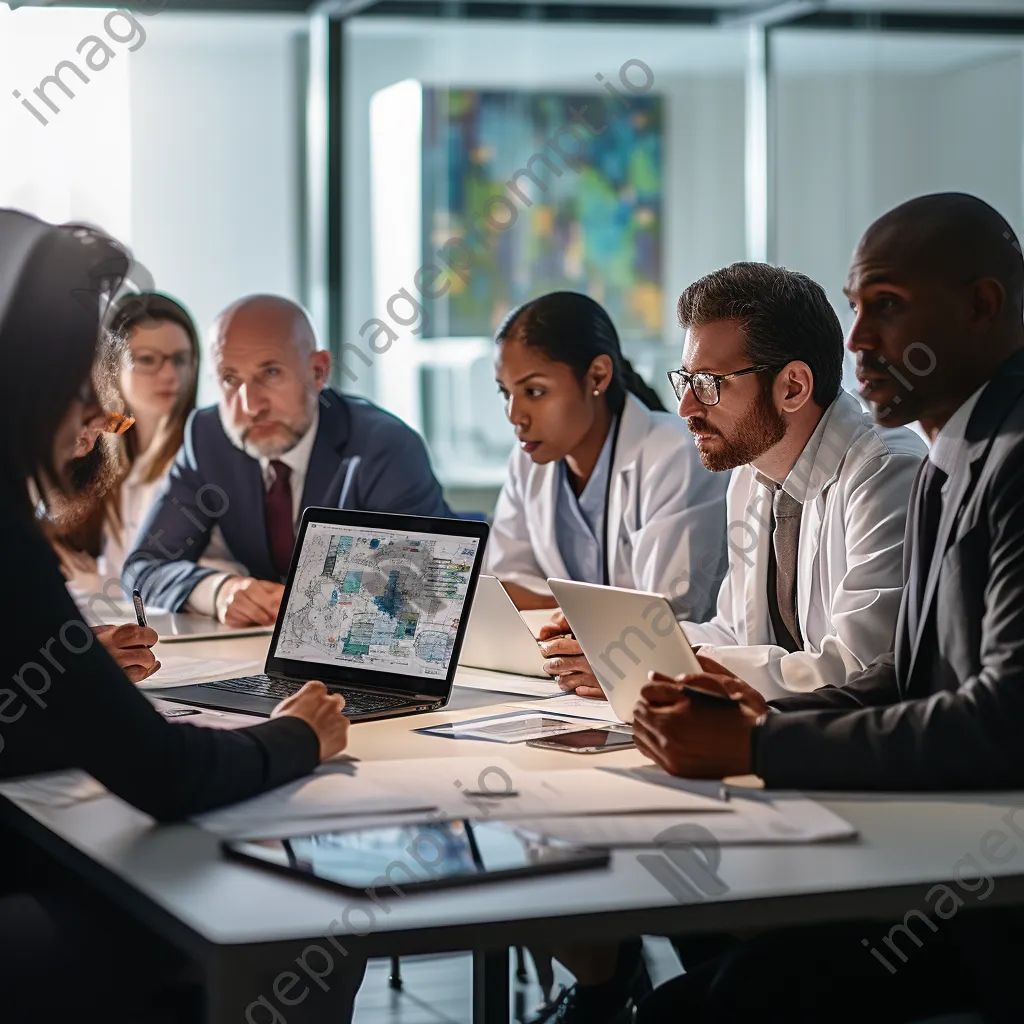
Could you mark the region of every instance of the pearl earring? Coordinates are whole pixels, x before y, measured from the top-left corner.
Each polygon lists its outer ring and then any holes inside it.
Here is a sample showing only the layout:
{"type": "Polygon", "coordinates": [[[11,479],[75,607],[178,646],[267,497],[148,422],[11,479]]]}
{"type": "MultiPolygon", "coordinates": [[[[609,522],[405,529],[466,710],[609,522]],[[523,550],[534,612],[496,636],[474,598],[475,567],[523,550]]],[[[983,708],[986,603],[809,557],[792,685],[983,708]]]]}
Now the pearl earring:
{"type": "Polygon", "coordinates": [[[593,395],[594,397],[598,397],[602,394],[601,393],[600,389],[595,388],[593,391],[593,395]]]}

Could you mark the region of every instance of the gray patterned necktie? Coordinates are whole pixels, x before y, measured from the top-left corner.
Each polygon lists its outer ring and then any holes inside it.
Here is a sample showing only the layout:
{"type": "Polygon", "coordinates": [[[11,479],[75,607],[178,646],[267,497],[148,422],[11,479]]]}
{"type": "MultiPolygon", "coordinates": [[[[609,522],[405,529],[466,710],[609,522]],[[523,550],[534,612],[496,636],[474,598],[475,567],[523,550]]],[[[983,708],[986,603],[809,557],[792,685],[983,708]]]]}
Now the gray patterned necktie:
{"type": "Polygon", "coordinates": [[[768,596],[769,612],[777,644],[792,652],[803,649],[796,605],[798,550],[802,503],[778,486],[773,495],[773,524],[768,577],[768,596]]]}

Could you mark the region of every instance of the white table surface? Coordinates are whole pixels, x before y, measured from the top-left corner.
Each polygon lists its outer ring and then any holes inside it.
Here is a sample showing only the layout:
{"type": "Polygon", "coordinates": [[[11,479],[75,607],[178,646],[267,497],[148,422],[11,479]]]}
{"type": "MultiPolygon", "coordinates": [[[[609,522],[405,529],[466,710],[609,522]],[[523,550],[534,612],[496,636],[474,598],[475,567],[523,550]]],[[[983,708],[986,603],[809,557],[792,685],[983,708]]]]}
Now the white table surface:
{"type": "MultiPolygon", "coordinates": [[[[858,839],[825,844],[724,847],[717,873],[729,888],[724,894],[680,905],[637,860],[638,850],[615,851],[610,869],[496,883],[398,897],[383,889],[387,912],[371,902],[224,860],[214,837],[189,824],[160,825],[111,795],[60,810],[25,804],[14,822],[101,890],[189,948],[288,944],[332,934],[368,955],[462,949],[493,949],[541,937],[544,944],[619,938],[637,932],[681,933],[870,918],[895,924],[912,908],[928,908],[923,896],[931,884],[976,877],[980,869],[994,880],[983,907],[1024,902],[1024,793],[920,795],[831,794],[821,800],[860,831],[858,839]],[[983,855],[989,830],[1002,830],[1012,839],[997,850],[1005,862],[994,866],[983,855]],[[1017,806],[1019,835],[1002,819],[1017,806]]],[[[627,766],[646,763],[636,751],[604,754],[591,763],[577,756],[525,747],[426,736],[410,731],[424,725],[480,715],[480,708],[517,698],[456,687],[451,709],[433,714],[353,725],[348,753],[362,759],[494,756],[534,769],[557,771],[594,764],[627,766]]],[[[173,645],[176,653],[215,658],[254,658],[266,649],[266,636],[173,645]]],[[[967,905],[978,901],[969,893],[956,889],[967,905]]]]}

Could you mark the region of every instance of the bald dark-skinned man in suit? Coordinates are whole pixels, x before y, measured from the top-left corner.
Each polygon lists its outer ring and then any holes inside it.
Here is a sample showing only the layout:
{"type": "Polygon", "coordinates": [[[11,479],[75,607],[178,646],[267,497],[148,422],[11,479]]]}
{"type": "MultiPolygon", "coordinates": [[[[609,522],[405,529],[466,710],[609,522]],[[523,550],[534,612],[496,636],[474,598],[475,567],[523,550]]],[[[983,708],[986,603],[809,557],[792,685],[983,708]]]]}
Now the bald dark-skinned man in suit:
{"type": "MultiPolygon", "coordinates": [[[[1024,259],[1017,236],[996,210],[970,195],[944,194],[917,198],[889,212],[868,229],[854,255],[845,290],[856,315],[846,346],[857,356],[857,380],[877,422],[888,427],[918,421],[933,445],[911,495],[905,544],[905,586],[892,649],[841,688],[827,687],[767,704],[751,687],[706,659],[703,674],[677,678],[653,677],[635,711],[635,740],[641,751],[674,775],[705,778],[757,773],[769,788],[908,791],[1024,789],[1024,259]],[[734,696],[740,712],[694,706],[678,690],[683,681],[734,696]]],[[[1011,985],[1024,934],[1019,913],[966,911],[937,930],[916,929],[924,944],[891,975],[862,948],[865,923],[768,933],[738,944],[722,958],[688,965],[688,973],[654,993],[641,1009],[640,1022],[761,1020],[902,1021],[956,1009],[982,1007],[987,1020],[1024,1020],[1024,1004],[1011,985]]]]}

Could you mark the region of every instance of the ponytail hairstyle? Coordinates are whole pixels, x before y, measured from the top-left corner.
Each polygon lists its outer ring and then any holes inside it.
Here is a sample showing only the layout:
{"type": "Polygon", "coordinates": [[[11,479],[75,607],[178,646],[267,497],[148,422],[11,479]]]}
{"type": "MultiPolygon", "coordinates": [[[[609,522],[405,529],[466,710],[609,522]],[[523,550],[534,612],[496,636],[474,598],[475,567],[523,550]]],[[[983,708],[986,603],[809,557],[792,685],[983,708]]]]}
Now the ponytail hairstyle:
{"type": "Polygon", "coordinates": [[[597,301],[577,292],[561,291],[550,293],[525,303],[510,313],[499,327],[495,342],[516,341],[542,350],[550,360],[568,365],[579,381],[583,380],[594,359],[601,355],[609,356],[612,364],[612,379],[605,395],[613,413],[621,415],[627,392],[635,395],[649,410],[664,411],[664,407],[657,394],[640,376],[622,354],[618,334],[606,310],[597,301]]]}

